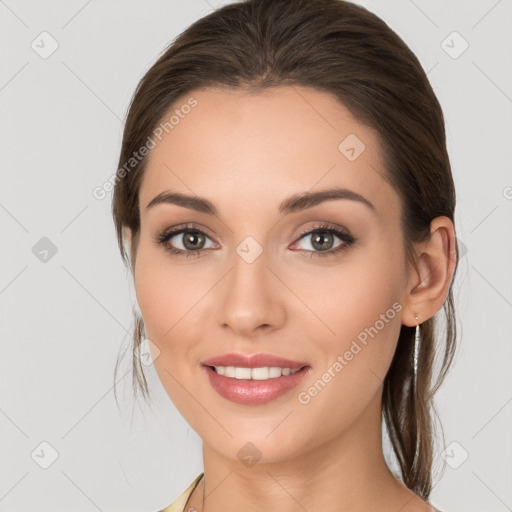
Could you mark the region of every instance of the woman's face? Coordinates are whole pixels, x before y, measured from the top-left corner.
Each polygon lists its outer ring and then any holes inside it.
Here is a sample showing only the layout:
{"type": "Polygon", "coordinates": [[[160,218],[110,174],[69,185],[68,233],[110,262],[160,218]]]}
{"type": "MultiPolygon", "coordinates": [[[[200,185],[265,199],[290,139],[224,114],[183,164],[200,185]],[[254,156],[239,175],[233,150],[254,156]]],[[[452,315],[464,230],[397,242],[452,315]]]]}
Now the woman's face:
{"type": "Polygon", "coordinates": [[[182,114],[151,151],[139,195],[141,224],[135,268],[136,295],[145,323],[147,336],[158,349],[153,349],[156,370],[172,401],[210,449],[235,462],[243,462],[246,454],[268,462],[286,460],[351,432],[356,436],[367,436],[374,426],[380,440],[380,409],[382,385],[396,347],[410,275],[406,266],[400,220],[401,204],[397,192],[386,182],[376,132],[354,120],[347,110],[326,93],[304,87],[270,88],[259,94],[211,89],[191,94],[198,103],[192,108],[179,110],[189,97],[173,106],[182,114]],[[153,201],[155,197],[173,193],[191,197],[187,202],[153,201]],[[323,201],[314,194],[333,189],[348,190],[323,201]],[[222,357],[228,355],[268,355],[250,362],[222,357]],[[265,368],[256,370],[215,369],[211,367],[265,368]],[[202,199],[212,204],[208,209],[198,204],[202,199]],[[166,236],[185,227],[188,231],[166,236]],[[310,194],[314,198],[300,200],[301,196],[310,194]]]}

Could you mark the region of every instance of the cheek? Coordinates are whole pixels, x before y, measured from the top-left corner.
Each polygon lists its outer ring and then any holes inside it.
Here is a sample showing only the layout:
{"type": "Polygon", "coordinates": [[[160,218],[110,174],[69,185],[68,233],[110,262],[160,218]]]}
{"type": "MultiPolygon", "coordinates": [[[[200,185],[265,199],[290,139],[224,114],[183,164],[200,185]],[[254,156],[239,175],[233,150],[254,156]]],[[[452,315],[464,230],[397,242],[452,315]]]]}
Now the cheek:
{"type": "Polygon", "coordinates": [[[179,315],[187,301],[187,289],[180,281],[180,275],[173,266],[166,262],[164,251],[152,249],[145,241],[141,240],[137,256],[134,279],[137,299],[144,321],[147,335],[162,351],[164,347],[164,339],[166,334],[172,333],[173,327],[179,319],[179,315]],[[178,288],[181,293],[177,293],[178,288]]]}
{"type": "Polygon", "coordinates": [[[365,375],[371,375],[370,369],[378,378],[384,378],[394,353],[401,326],[401,317],[402,305],[400,301],[404,284],[403,260],[397,255],[389,257],[390,252],[382,244],[367,252],[359,251],[354,257],[346,258],[335,270],[331,268],[328,273],[319,274],[314,278],[302,283],[301,288],[298,292],[313,312],[317,313],[319,321],[302,321],[301,332],[308,332],[307,339],[315,340],[316,352],[321,356],[315,377],[324,372],[337,360],[338,356],[343,356],[343,369],[345,385],[355,385],[365,375]]]}
{"type": "Polygon", "coordinates": [[[376,271],[376,269],[366,266],[359,271],[341,282],[333,283],[330,295],[331,305],[327,311],[334,326],[334,330],[340,336],[344,338],[348,337],[353,338],[377,323],[378,329],[384,331],[383,324],[379,321],[384,315],[384,325],[388,325],[387,319],[391,320],[395,317],[396,309],[392,307],[400,296],[396,282],[393,278],[393,273],[388,269],[384,271],[376,271]]]}
{"type": "Polygon", "coordinates": [[[164,251],[157,251],[141,244],[137,256],[134,279],[137,299],[144,321],[146,335],[151,341],[152,356],[155,369],[167,393],[176,406],[181,410],[187,409],[186,404],[190,398],[179,383],[187,382],[190,377],[190,367],[184,364],[189,348],[187,341],[187,327],[194,314],[193,306],[198,300],[192,286],[186,284],[184,273],[179,271],[179,266],[169,264],[164,251]],[[180,343],[172,343],[173,339],[179,339],[180,343]]]}
{"type": "Polygon", "coordinates": [[[363,412],[370,403],[379,404],[381,387],[392,360],[400,330],[402,305],[399,301],[401,280],[399,262],[391,267],[389,261],[385,266],[376,258],[347,266],[347,272],[340,266],[339,272],[332,273],[329,280],[321,283],[323,292],[308,297],[313,310],[316,296],[319,315],[332,332],[328,332],[324,329],[318,330],[319,322],[303,322],[301,332],[307,332],[306,338],[310,340],[318,357],[313,372],[299,391],[298,401],[303,407],[304,419],[316,417],[316,421],[322,422],[323,435],[335,435],[363,412]],[[330,410],[328,419],[323,413],[330,410]]]}
{"type": "Polygon", "coordinates": [[[196,331],[201,332],[201,325],[204,331],[204,321],[200,321],[198,317],[204,307],[204,299],[215,282],[214,277],[203,265],[173,262],[163,249],[155,249],[147,243],[141,242],[137,257],[135,271],[135,287],[137,299],[144,321],[147,336],[158,348],[162,356],[157,364],[170,364],[174,361],[183,360],[182,354],[190,350],[188,340],[201,339],[196,331]],[[180,343],[172,343],[175,338],[180,343]]]}
{"type": "Polygon", "coordinates": [[[159,341],[160,337],[155,335],[165,328],[164,323],[169,324],[170,317],[166,323],[166,311],[169,310],[166,298],[171,288],[169,285],[168,277],[159,262],[152,258],[148,250],[141,243],[137,257],[134,279],[137,300],[144,319],[146,332],[150,339],[160,345],[159,341]]]}
{"type": "MultiPolygon", "coordinates": [[[[298,294],[323,323],[328,330],[324,330],[323,334],[330,334],[326,339],[346,339],[354,337],[365,328],[374,325],[376,321],[390,309],[395,302],[399,301],[403,293],[404,280],[403,263],[398,256],[389,256],[390,252],[385,250],[379,251],[379,245],[371,250],[361,250],[342,260],[339,265],[328,268],[318,268],[311,272],[307,279],[302,279],[296,283],[298,294]]],[[[389,314],[396,312],[396,307],[389,314]]]]}

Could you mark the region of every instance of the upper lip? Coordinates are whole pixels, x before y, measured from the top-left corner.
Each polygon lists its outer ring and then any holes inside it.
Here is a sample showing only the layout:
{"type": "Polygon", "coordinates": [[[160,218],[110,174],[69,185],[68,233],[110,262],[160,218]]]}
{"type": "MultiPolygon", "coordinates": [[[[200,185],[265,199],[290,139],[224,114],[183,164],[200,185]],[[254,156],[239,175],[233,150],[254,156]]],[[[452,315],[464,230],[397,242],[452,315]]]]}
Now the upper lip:
{"type": "Polygon", "coordinates": [[[308,365],[304,362],[294,361],[284,358],[276,356],[271,354],[261,353],[250,355],[231,353],[221,355],[202,361],[202,364],[206,366],[230,366],[247,368],[270,367],[275,367],[295,369],[308,365]]]}

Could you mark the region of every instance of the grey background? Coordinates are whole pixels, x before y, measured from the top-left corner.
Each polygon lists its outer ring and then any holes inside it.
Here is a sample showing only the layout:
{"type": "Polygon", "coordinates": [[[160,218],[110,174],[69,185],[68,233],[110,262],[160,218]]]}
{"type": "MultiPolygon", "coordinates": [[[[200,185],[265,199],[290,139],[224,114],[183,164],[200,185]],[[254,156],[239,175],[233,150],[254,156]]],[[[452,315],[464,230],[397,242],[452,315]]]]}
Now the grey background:
{"type": "MultiPolygon", "coordinates": [[[[172,406],[151,365],[145,370],[155,402],[152,408],[134,406],[130,391],[129,358],[125,358],[119,374],[120,409],[116,407],[113,391],[113,370],[118,352],[129,345],[134,291],[119,256],[110,215],[110,195],[99,201],[91,193],[116,171],[124,117],[136,83],[176,34],[222,2],[206,1],[56,1],[0,0],[0,116],[1,122],[0,249],[0,511],[154,511],[171,503],[202,470],[200,440],[172,406]]],[[[386,21],[404,39],[422,62],[445,112],[449,147],[458,197],[456,228],[464,252],[455,285],[461,345],[455,365],[436,398],[447,445],[437,447],[436,468],[445,456],[449,463],[433,490],[431,501],[444,511],[497,512],[512,510],[512,270],[512,143],[512,0],[360,1],[386,21]]]]}

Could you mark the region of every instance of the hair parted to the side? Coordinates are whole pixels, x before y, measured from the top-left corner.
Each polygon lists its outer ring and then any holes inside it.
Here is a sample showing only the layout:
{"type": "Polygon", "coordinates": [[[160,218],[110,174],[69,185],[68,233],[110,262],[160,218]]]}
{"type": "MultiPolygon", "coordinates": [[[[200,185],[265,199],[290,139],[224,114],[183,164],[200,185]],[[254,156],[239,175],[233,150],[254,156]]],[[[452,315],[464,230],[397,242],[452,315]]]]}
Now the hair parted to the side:
{"type": "MultiPolygon", "coordinates": [[[[425,73],[415,55],[395,32],[381,19],[361,6],[342,0],[249,0],[227,5],[198,20],[177,37],[140,81],[133,97],[126,121],[118,167],[122,167],[147,139],[178,100],[210,86],[241,88],[255,92],[270,87],[284,85],[308,86],[330,94],[349,109],[355,118],[378,131],[388,180],[398,193],[402,204],[402,224],[405,253],[410,264],[416,266],[412,243],[426,240],[430,235],[430,223],[435,217],[446,216],[454,222],[455,191],[447,149],[443,113],[425,73]]],[[[446,321],[444,339],[436,346],[434,327],[436,317],[421,322],[421,342],[418,364],[417,387],[413,385],[414,327],[402,326],[395,354],[384,382],[382,406],[384,420],[405,484],[425,500],[432,490],[432,470],[436,412],[432,399],[452,363],[456,346],[456,324],[452,280],[448,295],[443,305],[446,321]],[[443,349],[437,380],[433,383],[434,357],[438,347],[443,349]]],[[[112,202],[112,209],[120,251],[124,262],[134,270],[140,225],[139,210],[139,190],[147,158],[143,158],[129,173],[116,181],[112,202]],[[125,248],[123,230],[127,226],[133,233],[129,259],[125,248]]],[[[135,387],[147,398],[149,393],[138,355],[139,346],[144,336],[144,325],[141,317],[136,315],[133,337],[133,374],[135,387]]]]}

